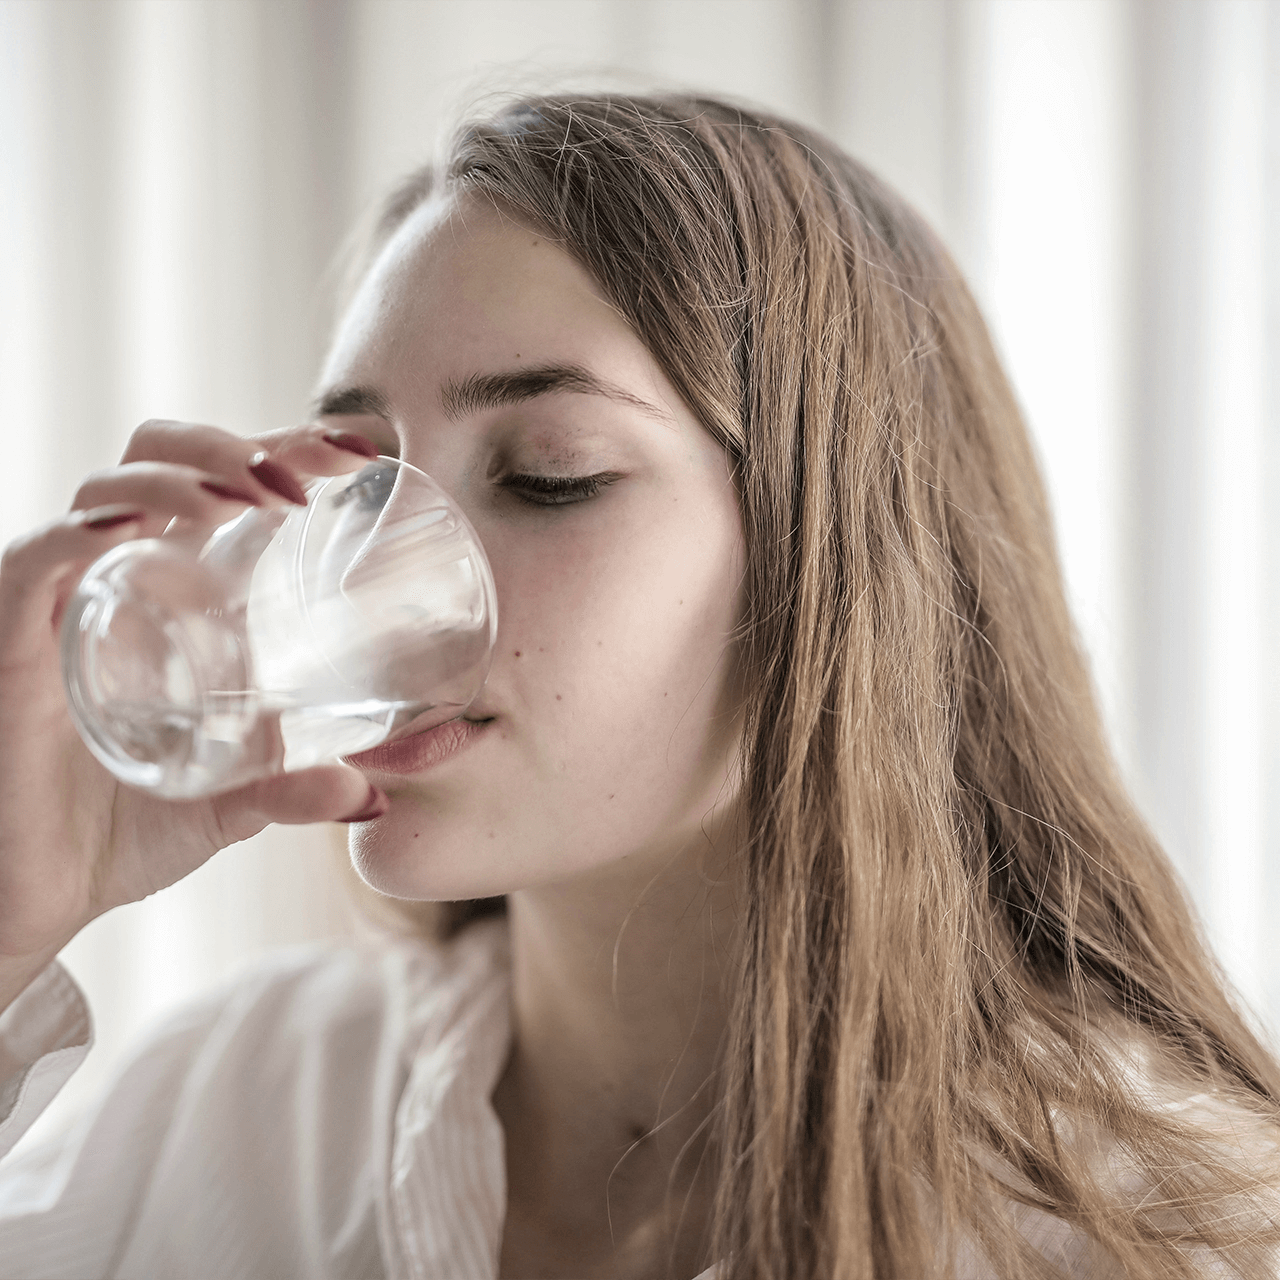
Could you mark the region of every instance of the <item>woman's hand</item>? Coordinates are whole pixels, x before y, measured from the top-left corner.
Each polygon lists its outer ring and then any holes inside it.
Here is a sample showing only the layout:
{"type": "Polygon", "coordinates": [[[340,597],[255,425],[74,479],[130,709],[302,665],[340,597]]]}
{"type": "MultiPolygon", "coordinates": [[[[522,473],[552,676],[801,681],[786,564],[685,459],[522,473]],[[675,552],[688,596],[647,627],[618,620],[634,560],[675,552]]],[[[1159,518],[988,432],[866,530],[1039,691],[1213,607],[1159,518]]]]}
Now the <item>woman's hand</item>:
{"type": "Polygon", "coordinates": [[[314,425],[247,440],[213,427],[153,421],[134,432],[120,466],[88,476],[76,495],[71,512],[11,544],[0,563],[0,1008],[85,924],[115,906],[141,899],[189,874],[221,848],[251,836],[273,822],[295,823],[372,818],[387,800],[350,766],[334,764],[271,778],[213,798],[179,802],[157,799],[122,785],[85,748],[67,712],[60,670],[59,623],[67,603],[87,565],[120,541],[159,535],[174,517],[212,526],[229,519],[249,505],[282,506],[302,498],[299,476],[344,474],[365,465],[361,438],[333,432],[334,444],[314,425]]]}

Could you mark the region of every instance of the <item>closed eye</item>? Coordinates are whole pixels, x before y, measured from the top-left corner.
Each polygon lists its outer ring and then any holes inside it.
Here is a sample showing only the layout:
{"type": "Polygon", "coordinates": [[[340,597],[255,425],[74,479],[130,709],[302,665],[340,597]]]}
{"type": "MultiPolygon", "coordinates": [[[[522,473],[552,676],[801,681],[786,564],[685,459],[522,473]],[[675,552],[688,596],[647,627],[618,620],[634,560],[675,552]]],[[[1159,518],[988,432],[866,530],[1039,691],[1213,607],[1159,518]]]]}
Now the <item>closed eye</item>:
{"type": "Polygon", "coordinates": [[[595,475],[580,477],[553,476],[512,473],[500,480],[499,487],[510,491],[521,501],[533,506],[549,507],[574,504],[594,498],[604,489],[622,477],[618,473],[603,472],[595,475]]]}

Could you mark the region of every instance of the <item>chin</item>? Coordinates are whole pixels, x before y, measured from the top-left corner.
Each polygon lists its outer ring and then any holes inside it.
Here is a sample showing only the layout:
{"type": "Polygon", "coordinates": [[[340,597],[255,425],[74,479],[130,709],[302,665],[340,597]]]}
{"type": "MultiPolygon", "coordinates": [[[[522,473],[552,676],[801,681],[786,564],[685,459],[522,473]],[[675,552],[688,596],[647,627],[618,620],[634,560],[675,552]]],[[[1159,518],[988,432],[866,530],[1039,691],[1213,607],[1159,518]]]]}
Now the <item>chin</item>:
{"type": "Polygon", "coordinates": [[[348,838],[353,864],[360,877],[374,890],[390,897],[421,901],[453,901],[502,895],[518,885],[525,861],[498,847],[496,838],[477,831],[473,823],[458,824],[462,829],[448,830],[453,824],[441,823],[436,816],[398,812],[395,804],[385,817],[353,827],[348,838]]]}

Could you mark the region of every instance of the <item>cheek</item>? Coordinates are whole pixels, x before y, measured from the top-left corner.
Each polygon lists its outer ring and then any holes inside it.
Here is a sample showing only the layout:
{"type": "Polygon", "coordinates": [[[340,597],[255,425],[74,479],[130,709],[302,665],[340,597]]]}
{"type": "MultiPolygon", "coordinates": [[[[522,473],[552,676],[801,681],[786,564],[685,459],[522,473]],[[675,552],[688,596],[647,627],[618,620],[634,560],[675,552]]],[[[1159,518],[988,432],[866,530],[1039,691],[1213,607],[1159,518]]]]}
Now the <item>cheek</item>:
{"type": "Polygon", "coordinates": [[[554,559],[532,560],[523,566],[520,584],[509,587],[510,627],[496,676],[520,711],[534,760],[549,778],[570,771],[582,781],[617,771],[619,758],[628,762],[628,772],[687,769],[689,755],[701,752],[722,686],[719,669],[736,616],[740,560],[736,524],[727,528],[696,520],[667,526],[659,538],[651,528],[622,528],[605,544],[599,538],[566,548],[554,559]]]}

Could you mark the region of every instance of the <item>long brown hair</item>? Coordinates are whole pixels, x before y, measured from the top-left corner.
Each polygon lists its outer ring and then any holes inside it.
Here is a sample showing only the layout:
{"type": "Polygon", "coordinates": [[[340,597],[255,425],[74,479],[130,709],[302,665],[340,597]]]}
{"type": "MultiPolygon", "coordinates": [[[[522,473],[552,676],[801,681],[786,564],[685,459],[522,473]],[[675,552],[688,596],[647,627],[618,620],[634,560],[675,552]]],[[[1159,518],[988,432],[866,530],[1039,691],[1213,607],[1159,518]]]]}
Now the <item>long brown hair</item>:
{"type": "MultiPolygon", "coordinates": [[[[1094,1275],[1196,1276],[1207,1252],[1245,1276],[1257,1275],[1280,1234],[1272,1217],[1280,1069],[1234,1009],[1172,871],[1118,781],[1064,597],[1044,494],[1020,414],[972,296],[936,236],[901,198],[823,137],[794,124],[704,97],[667,97],[549,96],[515,101],[460,130],[441,180],[510,211],[559,243],[594,275],[734,462],[746,535],[745,706],[742,979],[718,1086],[719,1191],[710,1251],[728,1280],[947,1276],[965,1249],[998,1277],[1058,1276],[1071,1259],[1036,1236],[1040,1214],[1061,1220],[1094,1275]],[[1213,1105],[1200,1116],[1153,1102],[1149,1082],[1165,1075],[1178,1095],[1207,1094],[1213,1105]],[[1217,1142],[1209,1114],[1235,1116],[1236,1136],[1217,1142]]],[[[423,170],[385,207],[384,233],[426,195],[433,179],[423,170]]]]}

